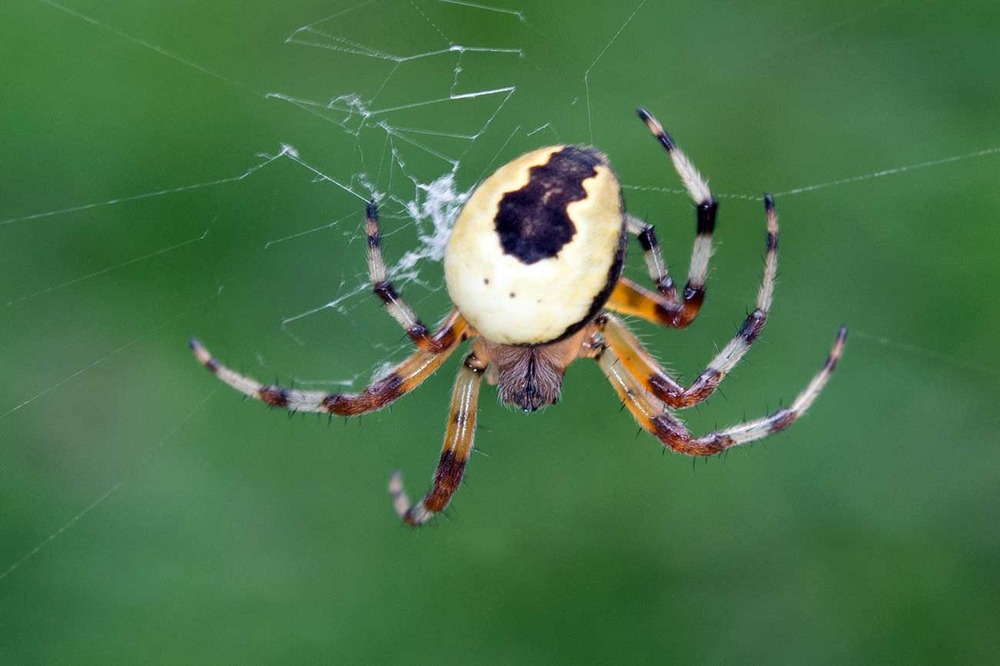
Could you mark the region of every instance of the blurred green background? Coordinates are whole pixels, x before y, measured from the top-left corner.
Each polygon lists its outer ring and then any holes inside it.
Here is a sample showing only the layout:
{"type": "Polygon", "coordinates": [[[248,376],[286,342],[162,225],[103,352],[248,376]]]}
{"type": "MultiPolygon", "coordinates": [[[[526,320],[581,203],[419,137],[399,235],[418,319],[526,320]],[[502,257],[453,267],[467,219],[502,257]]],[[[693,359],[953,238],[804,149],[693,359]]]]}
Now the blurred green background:
{"type": "MultiPolygon", "coordinates": [[[[1000,6],[995,2],[764,2],[524,3],[398,2],[9,0],[0,6],[0,337],[0,663],[698,663],[991,662],[1000,647],[1000,478],[998,329],[1000,162],[1000,6]],[[622,411],[596,366],[582,362],[570,368],[562,404],[530,417],[501,408],[486,387],[468,480],[445,517],[419,532],[399,526],[384,490],[389,471],[402,468],[413,494],[426,490],[442,438],[455,361],[390,411],[345,423],[272,412],[222,387],[192,361],[185,343],[195,333],[224,361],[257,377],[332,389],[363,386],[376,368],[408,351],[400,330],[365,290],[360,196],[381,193],[389,261],[400,262],[431,230],[404,209],[425,184],[452,171],[460,191],[523,150],[556,141],[594,143],[610,154],[633,212],[655,222],[674,274],[685,274],[694,216],[664,156],[632,114],[639,103],[656,113],[719,192],[722,206],[707,303],[699,320],[683,333],[636,324],[646,343],[679,375],[693,379],[751,307],[761,269],[764,189],[776,192],[783,228],[780,281],[767,333],[711,403],[685,415],[696,433],[762,414],[791,399],[820,365],[840,323],[852,327],[844,362],[810,415],[781,436],[703,463],[667,454],[622,411]],[[931,163],[880,177],[880,170],[931,163]],[[285,144],[299,151],[273,160],[285,144]]],[[[430,322],[448,311],[439,265],[423,257],[401,280],[406,296],[430,322]]],[[[629,271],[642,280],[640,253],[632,252],[629,271]]]]}

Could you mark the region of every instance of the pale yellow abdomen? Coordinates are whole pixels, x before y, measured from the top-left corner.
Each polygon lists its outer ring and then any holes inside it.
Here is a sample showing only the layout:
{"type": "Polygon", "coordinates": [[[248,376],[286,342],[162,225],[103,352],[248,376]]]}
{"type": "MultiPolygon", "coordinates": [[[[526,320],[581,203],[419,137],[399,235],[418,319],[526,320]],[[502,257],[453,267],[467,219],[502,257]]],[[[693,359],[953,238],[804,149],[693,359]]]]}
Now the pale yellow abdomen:
{"type": "Polygon", "coordinates": [[[625,229],[619,184],[602,153],[590,148],[554,146],[527,153],[498,169],[474,191],[455,224],[444,257],[448,294],[463,315],[485,339],[501,344],[532,345],[552,342],[579,329],[599,311],[620,273],[624,252],[625,229]]]}

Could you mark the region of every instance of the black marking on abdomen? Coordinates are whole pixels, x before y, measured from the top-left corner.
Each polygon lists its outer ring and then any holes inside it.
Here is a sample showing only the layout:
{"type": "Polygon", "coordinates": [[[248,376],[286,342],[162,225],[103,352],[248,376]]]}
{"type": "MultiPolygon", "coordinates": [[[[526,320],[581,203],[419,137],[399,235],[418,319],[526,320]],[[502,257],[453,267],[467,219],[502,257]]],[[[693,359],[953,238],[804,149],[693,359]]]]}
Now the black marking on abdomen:
{"type": "Polygon", "coordinates": [[[593,148],[568,146],[550,157],[547,163],[530,168],[529,182],[519,190],[506,193],[500,201],[494,225],[504,251],[529,265],[554,256],[572,239],[577,231],[567,212],[569,203],[585,199],[587,194],[583,187],[583,181],[597,176],[596,166],[607,164],[602,155],[593,148]]]}
{"type": "MultiPolygon", "coordinates": [[[[619,240],[615,255],[607,275],[607,280],[601,291],[594,297],[586,314],[582,320],[570,326],[556,340],[564,339],[575,333],[595,318],[603,308],[619,280],[624,267],[628,239],[627,228],[623,222],[619,237],[619,240]]],[[[621,207],[624,208],[624,202],[621,207]]]]}

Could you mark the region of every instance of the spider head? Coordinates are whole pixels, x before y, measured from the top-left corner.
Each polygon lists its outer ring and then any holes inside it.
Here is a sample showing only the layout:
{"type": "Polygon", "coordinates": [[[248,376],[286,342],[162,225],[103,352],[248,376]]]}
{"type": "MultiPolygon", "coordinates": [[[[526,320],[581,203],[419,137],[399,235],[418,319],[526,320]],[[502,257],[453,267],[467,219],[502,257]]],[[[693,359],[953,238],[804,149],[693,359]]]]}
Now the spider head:
{"type": "Polygon", "coordinates": [[[560,394],[566,367],[575,357],[580,344],[581,333],[564,340],[546,345],[531,346],[491,345],[490,356],[496,370],[496,380],[500,400],[505,404],[516,406],[529,413],[557,402],[560,394]]]}
{"type": "Polygon", "coordinates": [[[551,363],[547,355],[540,352],[545,347],[522,347],[504,346],[504,352],[497,361],[499,398],[503,403],[519,407],[528,414],[544,406],[554,404],[558,399],[563,381],[564,367],[551,363]]]}

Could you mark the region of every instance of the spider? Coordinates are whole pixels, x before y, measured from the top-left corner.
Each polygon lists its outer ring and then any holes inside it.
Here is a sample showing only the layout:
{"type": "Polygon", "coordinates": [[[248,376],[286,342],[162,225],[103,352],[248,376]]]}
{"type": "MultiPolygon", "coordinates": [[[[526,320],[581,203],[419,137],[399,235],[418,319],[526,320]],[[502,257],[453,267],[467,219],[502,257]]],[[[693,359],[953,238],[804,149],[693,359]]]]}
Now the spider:
{"type": "Polygon", "coordinates": [[[670,277],[652,226],[625,212],[621,189],[605,155],[590,146],[560,145],[534,150],[502,166],[479,185],[461,209],[443,257],[447,291],[455,307],[434,333],[420,320],[386,276],[375,200],[366,204],[367,268],[374,291],[417,348],[413,355],[359,393],[331,393],[290,389],[262,384],[221,364],[194,338],[189,344],[199,362],[230,387],[275,408],[353,416],[381,409],[422,384],[465,340],[473,340],[455,379],[443,448],[430,491],[414,505],[406,494],[399,471],[388,481],[394,509],[406,524],[421,525],[446,508],[461,481],[472,449],[481,381],[497,386],[501,402],[530,412],[557,402],[567,366],[579,357],[595,360],[636,422],[674,452],[705,457],[769,436],[789,426],[809,408],[826,384],[841,355],[848,330],[841,326],[825,364],[789,407],[697,438],[671,411],[696,405],[709,397],[760,336],[771,306],[777,266],[778,221],[772,196],[763,196],[767,224],[765,265],[755,305],[732,340],[722,348],[690,386],[682,385],[659,366],[617,315],[632,315],[668,327],[685,328],[695,319],[702,305],[718,205],[702,176],[652,115],[640,107],[636,112],[666,152],[696,207],[696,232],[686,287],[680,293],[670,277]],[[636,236],[656,291],[651,291],[622,276],[628,236],[636,236]]]}

